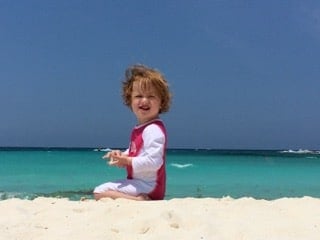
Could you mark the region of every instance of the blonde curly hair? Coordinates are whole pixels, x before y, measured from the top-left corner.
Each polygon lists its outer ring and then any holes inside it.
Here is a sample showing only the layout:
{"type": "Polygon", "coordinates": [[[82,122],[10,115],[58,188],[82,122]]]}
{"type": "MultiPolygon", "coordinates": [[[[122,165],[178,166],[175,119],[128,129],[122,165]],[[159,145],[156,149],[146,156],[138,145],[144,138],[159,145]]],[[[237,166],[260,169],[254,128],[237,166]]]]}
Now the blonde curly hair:
{"type": "Polygon", "coordinates": [[[168,112],[171,104],[171,100],[172,96],[170,92],[168,83],[160,72],[154,69],[138,64],[139,65],[134,65],[127,68],[125,72],[125,79],[122,83],[122,95],[123,101],[126,106],[131,107],[131,101],[133,85],[134,82],[139,82],[140,87],[144,91],[148,91],[151,85],[155,88],[156,92],[160,97],[161,101],[161,105],[159,113],[163,113],[168,112]]]}

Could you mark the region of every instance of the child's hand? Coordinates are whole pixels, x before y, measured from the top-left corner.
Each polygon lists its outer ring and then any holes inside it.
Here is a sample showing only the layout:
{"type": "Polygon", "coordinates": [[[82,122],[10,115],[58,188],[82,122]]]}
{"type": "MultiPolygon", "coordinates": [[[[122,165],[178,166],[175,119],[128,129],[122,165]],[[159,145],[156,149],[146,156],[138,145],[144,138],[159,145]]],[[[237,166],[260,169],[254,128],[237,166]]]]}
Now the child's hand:
{"type": "Polygon", "coordinates": [[[108,159],[109,157],[110,161],[114,161],[113,160],[112,158],[118,155],[121,155],[122,154],[120,150],[112,150],[108,152],[101,158],[106,159],[108,159]]]}
{"type": "Polygon", "coordinates": [[[131,165],[132,161],[132,158],[124,154],[120,154],[122,155],[117,155],[112,157],[112,161],[109,162],[109,165],[114,165],[118,167],[125,167],[129,165],[131,165]]]}
{"type": "Polygon", "coordinates": [[[124,154],[119,150],[112,150],[112,151],[107,153],[107,154],[103,156],[103,159],[107,159],[108,158],[110,159],[108,163],[109,165],[121,167],[125,167],[130,163],[131,165],[131,158],[124,154]]]}

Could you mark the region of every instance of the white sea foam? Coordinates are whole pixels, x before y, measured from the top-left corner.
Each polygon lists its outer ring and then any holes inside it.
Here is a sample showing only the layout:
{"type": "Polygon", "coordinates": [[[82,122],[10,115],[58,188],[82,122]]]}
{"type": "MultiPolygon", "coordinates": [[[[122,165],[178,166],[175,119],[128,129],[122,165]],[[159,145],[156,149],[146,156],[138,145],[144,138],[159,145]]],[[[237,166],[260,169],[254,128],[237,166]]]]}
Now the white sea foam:
{"type": "Polygon", "coordinates": [[[281,153],[286,153],[301,154],[320,154],[320,151],[314,151],[305,149],[293,150],[290,149],[288,150],[281,151],[281,153]]]}
{"type": "Polygon", "coordinates": [[[171,165],[171,166],[179,168],[184,168],[191,167],[194,165],[189,163],[190,164],[183,164],[173,163],[169,165],[171,165]]]}
{"type": "Polygon", "coordinates": [[[92,151],[96,151],[109,152],[113,150],[109,148],[108,148],[97,148],[99,149],[95,149],[92,151]]]}

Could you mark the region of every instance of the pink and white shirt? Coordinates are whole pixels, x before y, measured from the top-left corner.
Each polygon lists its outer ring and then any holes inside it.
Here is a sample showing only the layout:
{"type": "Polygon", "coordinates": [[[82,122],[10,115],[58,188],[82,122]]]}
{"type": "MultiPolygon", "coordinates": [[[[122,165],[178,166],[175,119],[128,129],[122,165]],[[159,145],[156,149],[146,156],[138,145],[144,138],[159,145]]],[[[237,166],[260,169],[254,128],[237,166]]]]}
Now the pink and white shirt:
{"type": "Polygon", "coordinates": [[[138,179],[147,183],[148,184],[153,186],[153,190],[147,194],[152,200],[162,200],[165,196],[166,184],[165,156],[166,152],[167,136],[165,127],[163,123],[160,119],[156,119],[144,124],[136,126],[131,133],[131,141],[129,149],[127,151],[128,155],[132,158],[132,166],[127,166],[127,179],[138,179]]]}

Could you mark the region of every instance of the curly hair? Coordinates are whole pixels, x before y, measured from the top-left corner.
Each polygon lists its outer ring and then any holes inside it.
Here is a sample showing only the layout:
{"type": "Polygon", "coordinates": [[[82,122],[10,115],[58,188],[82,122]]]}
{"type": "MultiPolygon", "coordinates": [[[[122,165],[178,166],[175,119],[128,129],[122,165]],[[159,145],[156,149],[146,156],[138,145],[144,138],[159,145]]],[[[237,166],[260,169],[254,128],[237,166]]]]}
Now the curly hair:
{"type": "Polygon", "coordinates": [[[133,85],[134,82],[139,82],[140,87],[144,91],[148,91],[151,85],[154,87],[161,100],[161,106],[159,112],[160,113],[168,112],[170,107],[172,94],[170,92],[168,83],[160,72],[154,69],[138,64],[140,65],[134,65],[127,68],[125,72],[125,79],[122,83],[122,95],[123,101],[126,106],[131,107],[131,101],[133,85]]]}

